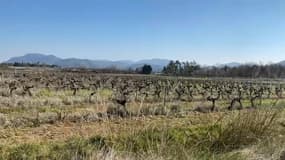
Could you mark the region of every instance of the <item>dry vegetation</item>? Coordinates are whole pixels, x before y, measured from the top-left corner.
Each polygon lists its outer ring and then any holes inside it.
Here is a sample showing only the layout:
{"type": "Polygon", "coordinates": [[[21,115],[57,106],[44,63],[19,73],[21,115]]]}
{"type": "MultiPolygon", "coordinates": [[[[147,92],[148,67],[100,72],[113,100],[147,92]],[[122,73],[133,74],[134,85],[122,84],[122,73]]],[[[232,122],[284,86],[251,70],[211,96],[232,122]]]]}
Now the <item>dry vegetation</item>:
{"type": "Polygon", "coordinates": [[[90,72],[74,71],[67,71],[48,69],[31,68],[13,69],[6,68],[0,70],[0,159],[20,160],[25,159],[52,159],[59,160],[72,159],[76,160],[87,159],[207,159],[280,159],[285,157],[285,126],[284,111],[285,101],[283,97],[283,92],[285,85],[282,81],[261,79],[256,80],[240,79],[194,79],[167,77],[108,74],[98,74],[90,72]]]}

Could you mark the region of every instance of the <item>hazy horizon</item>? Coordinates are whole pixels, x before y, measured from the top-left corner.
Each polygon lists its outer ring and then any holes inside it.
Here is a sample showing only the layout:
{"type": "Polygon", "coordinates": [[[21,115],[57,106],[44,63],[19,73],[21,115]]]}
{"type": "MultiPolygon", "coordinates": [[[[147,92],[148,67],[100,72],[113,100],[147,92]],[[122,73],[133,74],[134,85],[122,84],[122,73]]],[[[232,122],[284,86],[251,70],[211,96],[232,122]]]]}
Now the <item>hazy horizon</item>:
{"type": "Polygon", "coordinates": [[[285,60],[285,1],[279,0],[219,0],[215,1],[207,0],[196,1],[192,0],[159,0],[155,1],[149,0],[134,1],[128,0],[108,0],[104,1],[100,0],[73,1],[65,0],[58,1],[54,0],[47,1],[25,0],[27,1],[16,0],[12,1],[2,1],[0,7],[0,36],[0,62],[16,56],[22,56],[28,53],[36,53],[51,54],[61,58],[76,58],[96,60],[103,59],[115,61],[120,60],[139,60],[156,58],[174,60],[194,60],[201,64],[212,65],[233,62],[245,63],[250,62],[265,63],[285,60]]]}
{"type": "Polygon", "coordinates": [[[63,57],[57,56],[53,54],[35,53],[28,53],[19,56],[11,57],[3,61],[0,61],[0,63],[9,60],[11,58],[20,57],[25,56],[29,54],[38,54],[48,56],[54,56],[61,59],[74,59],[72,58],[81,59],[91,60],[108,61],[114,61],[112,62],[121,61],[126,61],[137,62],[143,60],[171,60],[175,61],[178,60],[182,62],[189,61],[194,61],[201,65],[205,66],[216,65],[220,65],[233,63],[246,64],[267,64],[278,63],[285,60],[281,60],[279,61],[273,62],[251,61],[246,61],[242,62],[236,61],[230,61],[221,63],[205,64],[199,62],[194,59],[190,60],[176,59],[158,58],[147,58],[135,60],[129,59],[120,59],[116,60],[108,59],[92,59],[76,57],[63,57]]]}

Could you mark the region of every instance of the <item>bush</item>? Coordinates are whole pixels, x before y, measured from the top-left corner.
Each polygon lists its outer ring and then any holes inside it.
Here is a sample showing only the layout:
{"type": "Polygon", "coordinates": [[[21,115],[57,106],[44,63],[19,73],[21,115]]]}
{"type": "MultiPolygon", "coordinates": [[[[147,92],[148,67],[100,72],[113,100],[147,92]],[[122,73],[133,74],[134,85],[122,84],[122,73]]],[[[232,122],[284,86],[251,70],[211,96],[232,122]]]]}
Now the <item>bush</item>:
{"type": "Polygon", "coordinates": [[[148,65],[147,64],[143,65],[141,68],[137,68],[136,71],[137,72],[141,74],[151,74],[152,73],[152,69],[151,65],[148,65]]]}

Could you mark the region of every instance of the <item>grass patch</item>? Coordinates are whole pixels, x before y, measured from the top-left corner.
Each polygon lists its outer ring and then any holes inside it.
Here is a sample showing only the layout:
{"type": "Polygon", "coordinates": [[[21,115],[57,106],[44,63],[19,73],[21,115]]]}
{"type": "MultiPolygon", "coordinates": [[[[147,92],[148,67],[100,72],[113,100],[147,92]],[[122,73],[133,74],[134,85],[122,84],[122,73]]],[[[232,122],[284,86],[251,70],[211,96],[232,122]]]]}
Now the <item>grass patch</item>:
{"type": "Polygon", "coordinates": [[[42,88],[44,89],[40,89],[36,95],[38,97],[52,97],[56,96],[56,92],[46,88],[42,88]]]}
{"type": "Polygon", "coordinates": [[[278,134],[275,129],[279,110],[245,110],[237,112],[229,112],[222,118],[207,124],[203,123],[192,126],[182,125],[158,125],[152,124],[142,130],[122,133],[114,136],[110,135],[106,137],[96,136],[89,138],[72,138],[64,142],[46,142],[42,144],[24,144],[11,147],[1,147],[1,159],[57,159],[61,160],[66,159],[88,159],[95,156],[100,151],[114,150],[120,153],[126,153],[130,154],[138,159],[142,159],[142,156],[153,155],[162,159],[234,159],[246,159],[243,155],[236,151],[253,145],[262,140],[269,137],[273,137],[274,133],[278,134]]]}
{"type": "Polygon", "coordinates": [[[113,93],[113,91],[109,89],[100,89],[97,91],[99,96],[103,98],[107,98],[106,99],[111,97],[113,93]]]}
{"type": "MultiPolygon", "coordinates": [[[[141,152],[147,152],[151,151],[156,152],[163,150],[164,153],[171,153],[171,155],[179,154],[183,154],[181,151],[185,150],[194,154],[199,153],[208,154],[206,153],[219,154],[233,151],[233,150],[248,146],[253,144],[266,137],[271,136],[274,132],[274,128],[276,125],[278,111],[260,110],[250,110],[236,113],[231,113],[229,117],[226,117],[214,123],[206,125],[198,125],[194,127],[166,128],[149,128],[134,134],[121,137],[114,143],[114,147],[120,150],[126,151],[131,151],[136,153],[141,152]]],[[[181,158],[187,155],[175,155],[181,158]]]]}
{"type": "Polygon", "coordinates": [[[93,156],[93,154],[100,150],[104,149],[106,145],[105,139],[99,136],[95,136],[88,139],[78,138],[74,138],[67,140],[69,141],[52,143],[40,144],[23,144],[14,146],[7,149],[1,148],[1,159],[10,160],[33,160],[37,159],[46,160],[60,160],[75,159],[79,160],[84,159],[88,159],[93,156]]]}

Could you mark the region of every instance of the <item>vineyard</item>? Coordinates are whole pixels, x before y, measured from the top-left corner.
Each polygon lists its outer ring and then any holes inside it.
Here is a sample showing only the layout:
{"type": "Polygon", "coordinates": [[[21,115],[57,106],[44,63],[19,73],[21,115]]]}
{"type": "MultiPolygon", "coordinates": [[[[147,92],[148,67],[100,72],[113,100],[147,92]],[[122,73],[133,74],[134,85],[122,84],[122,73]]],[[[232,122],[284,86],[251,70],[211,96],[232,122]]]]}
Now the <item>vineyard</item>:
{"type": "Polygon", "coordinates": [[[117,159],[272,159],[279,159],[285,156],[285,121],[284,117],[285,95],[285,82],[281,79],[268,79],[190,78],[174,77],[154,75],[104,74],[91,71],[73,70],[62,70],[54,68],[2,68],[0,74],[0,159],[117,159]]]}

